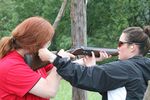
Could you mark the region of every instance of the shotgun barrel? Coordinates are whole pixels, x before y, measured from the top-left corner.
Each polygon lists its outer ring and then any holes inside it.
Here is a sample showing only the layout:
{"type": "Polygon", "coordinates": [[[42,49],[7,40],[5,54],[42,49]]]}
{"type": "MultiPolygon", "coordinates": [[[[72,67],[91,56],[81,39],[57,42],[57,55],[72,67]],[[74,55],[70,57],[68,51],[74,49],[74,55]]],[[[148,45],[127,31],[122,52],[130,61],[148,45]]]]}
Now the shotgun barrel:
{"type": "MultiPolygon", "coordinates": [[[[118,50],[117,49],[105,48],[90,47],[85,47],[84,46],[80,47],[67,50],[70,54],[71,53],[76,56],[81,55],[87,55],[92,56],[92,53],[90,52],[94,52],[95,56],[98,57],[100,56],[99,52],[101,51],[105,51],[108,55],[117,56],[118,56],[118,50]]],[[[150,55],[150,49],[149,52],[148,51],[147,55],[150,55]]],[[[56,53],[56,51],[51,51],[54,53],[56,53]]]]}
{"type": "Polygon", "coordinates": [[[79,55],[87,55],[92,56],[92,53],[90,52],[94,52],[95,56],[98,57],[100,56],[99,52],[102,51],[104,51],[108,54],[113,56],[117,56],[118,54],[118,50],[117,49],[103,48],[89,47],[82,47],[74,49],[66,50],[76,56],[79,55]]]}

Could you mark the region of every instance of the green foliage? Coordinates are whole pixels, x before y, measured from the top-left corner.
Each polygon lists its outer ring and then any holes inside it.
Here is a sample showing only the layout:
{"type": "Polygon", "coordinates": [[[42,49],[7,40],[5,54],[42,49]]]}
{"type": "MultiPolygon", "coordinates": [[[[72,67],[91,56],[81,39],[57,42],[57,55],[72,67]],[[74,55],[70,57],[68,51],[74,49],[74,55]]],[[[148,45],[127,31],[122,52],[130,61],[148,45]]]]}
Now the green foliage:
{"type": "MultiPolygon", "coordinates": [[[[117,47],[117,42],[121,33],[123,29],[129,26],[139,26],[148,25],[150,21],[150,9],[149,11],[150,5],[150,0],[89,0],[87,7],[87,41],[88,46],[100,47],[115,48],[117,47]]],[[[61,4],[63,0],[14,0],[0,0],[0,32],[0,37],[10,34],[10,33],[17,24],[26,18],[30,17],[31,16],[41,16],[47,19],[53,24],[54,21],[58,13],[61,6],[61,4]]],[[[64,15],[61,20],[56,30],[55,36],[53,40],[53,43],[50,49],[54,50],[58,50],[62,48],[67,49],[71,48],[72,43],[71,38],[70,6],[70,0],[69,0],[64,15]]]]}
{"type": "MultiPolygon", "coordinates": [[[[64,80],[63,81],[62,79],[61,84],[59,88],[58,92],[55,98],[50,99],[52,100],[72,100],[72,86],[69,84],[70,83],[64,80]]],[[[89,91],[87,92],[88,96],[88,100],[101,100],[101,95],[97,92],[91,92],[89,91]]]]}
{"type": "MultiPolygon", "coordinates": [[[[69,9],[70,5],[70,2],[68,2],[67,5],[67,7],[66,7],[64,15],[61,20],[56,30],[55,35],[52,46],[51,47],[52,50],[58,50],[62,48],[66,50],[71,48],[72,43],[71,38],[71,29],[70,14],[70,7],[69,9]]],[[[60,8],[60,6],[56,8],[59,10],[60,8]]]]}
{"type": "Polygon", "coordinates": [[[13,0],[15,4],[15,11],[18,15],[19,22],[25,19],[26,18],[33,16],[41,16],[43,12],[42,9],[44,5],[44,1],[42,0],[43,1],[35,0],[27,0],[29,1],[25,0],[13,0]]]}
{"type": "MultiPolygon", "coordinates": [[[[88,0],[87,11],[87,41],[88,46],[99,47],[116,48],[119,37],[123,29],[129,26],[140,26],[149,25],[150,19],[150,0],[88,0]]],[[[4,36],[9,35],[14,28],[18,24],[23,20],[29,17],[34,16],[41,16],[45,18],[51,22],[52,25],[56,17],[61,6],[61,4],[63,0],[0,0],[0,38],[4,36]]],[[[56,30],[54,39],[50,49],[52,50],[67,49],[71,48],[72,43],[71,38],[70,6],[70,0],[68,0],[67,8],[66,9],[64,15],[61,20],[56,30]]],[[[60,100],[60,98],[63,100],[72,100],[65,97],[67,97],[71,98],[71,94],[65,94],[67,93],[71,93],[70,85],[66,85],[70,87],[61,86],[62,90],[61,88],[60,94],[62,91],[67,90],[65,93],[55,98],[55,100],[60,100]]],[[[114,58],[100,63],[104,63],[112,61],[117,59],[115,56],[114,58]]],[[[96,98],[91,98],[88,100],[97,100],[97,96],[94,97],[96,98]]]]}
{"type": "Polygon", "coordinates": [[[16,22],[15,15],[16,17],[16,13],[11,13],[14,12],[14,2],[13,2],[10,0],[5,1],[7,0],[1,0],[0,3],[0,20],[1,18],[0,23],[0,38],[6,35],[9,35],[11,30],[9,30],[15,26],[11,25],[13,24],[16,22]]]}
{"type": "MultiPolygon", "coordinates": [[[[42,8],[43,13],[41,15],[45,17],[46,18],[47,18],[51,21],[52,25],[58,13],[61,6],[61,2],[63,1],[60,0],[43,0],[44,2],[44,4],[42,8]]],[[[38,2],[40,1],[38,0],[37,0],[38,2]]]]}
{"type": "Polygon", "coordinates": [[[150,12],[149,9],[150,1],[148,0],[107,0],[103,1],[99,0],[90,0],[88,4],[87,10],[88,18],[87,16],[88,22],[88,44],[91,46],[105,47],[116,48],[117,45],[116,45],[120,35],[123,29],[129,26],[142,26],[148,24],[149,24],[150,17],[149,12],[150,12]]]}

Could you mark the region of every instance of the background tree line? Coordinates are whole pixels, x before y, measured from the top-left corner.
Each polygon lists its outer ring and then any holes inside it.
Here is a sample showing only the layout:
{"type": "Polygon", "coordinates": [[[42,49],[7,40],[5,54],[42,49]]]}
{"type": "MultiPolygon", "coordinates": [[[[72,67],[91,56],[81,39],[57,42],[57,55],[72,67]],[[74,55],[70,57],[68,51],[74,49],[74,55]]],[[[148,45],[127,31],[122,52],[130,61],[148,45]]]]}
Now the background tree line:
{"type": "MultiPolygon", "coordinates": [[[[150,25],[150,0],[88,0],[87,7],[87,42],[88,46],[99,47],[116,48],[117,46],[117,42],[121,33],[123,29],[129,26],[139,26],[150,25]]],[[[14,29],[17,24],[26,18],[33,16],[41,16],[47,19],[53,24],[54,21],[56,17],[61,6],[61,4],[63,0],[0,0],[0,37],[2,37],[6,35],[9,35],[12,30],[14,29]]],[[[50,49],[52,50],[67,49],[71,48],[72,44],[71,43],[71,32],[70,11],[70,0],[68,0],[67,6],[65,10],[64,16],[62,18],[56,30],[56,33],[52,44],[50,49]]]]}

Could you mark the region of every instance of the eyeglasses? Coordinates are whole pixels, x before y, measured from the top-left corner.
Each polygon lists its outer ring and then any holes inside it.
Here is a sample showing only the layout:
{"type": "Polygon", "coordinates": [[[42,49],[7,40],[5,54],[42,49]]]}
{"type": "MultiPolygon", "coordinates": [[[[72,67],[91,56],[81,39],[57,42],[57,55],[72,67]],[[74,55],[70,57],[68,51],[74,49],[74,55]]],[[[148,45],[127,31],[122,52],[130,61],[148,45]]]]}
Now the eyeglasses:
{"type": "Polygon", "coordinates": [[[121,47],[123,44],[127,44],[131,42],[125,42],[119,41],[118,43],[118,47],[121,47]]]}
{"type": "Polygon", "coordinates": [[[137,45],[143,45],[143,43],[133,42],[126,42],[128,41],[124,42],[120,41],[118,43],[118,47],[120,47],[124,44],[133,44],[133,43],[137,45]]]}
{"type": "Polygon", "coordinates": [[[126,42],[128,41],[124,42],[120,41],[118,43],[118,47],[120,47],[124,44],[133,44],[133,43],[137,45],[143,45],[143,43],[135,42],[126,42]]]}

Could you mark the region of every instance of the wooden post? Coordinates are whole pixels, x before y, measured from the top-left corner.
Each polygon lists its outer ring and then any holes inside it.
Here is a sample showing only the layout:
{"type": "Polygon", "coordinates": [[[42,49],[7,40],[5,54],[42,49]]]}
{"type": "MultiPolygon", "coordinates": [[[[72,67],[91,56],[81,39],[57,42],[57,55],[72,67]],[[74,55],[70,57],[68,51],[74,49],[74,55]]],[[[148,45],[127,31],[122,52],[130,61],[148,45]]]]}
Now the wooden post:
{"type": "Polygon", "coordinates": [[[54,22],[53,26],[54,30],[57,28],[58,24],[59,23],[61,19],[64,14],[67,3],[67,0],[64,0],[62,3],[61,7],[57,16],[54,22]]]}
{"type": "Polygon", "coordinates": [[[143,100],[150,100],[150,79],[148,82],[148,86],[144,96],[143,100]]]}
{"type": "Polygon", "coordinates": [[[88,100],[87,96],[87,92],[84,90],[74,87],[72,89],[72,100],[88,100]]]}
{"type": "Polygon", "coordinates": [[[73,45],[71,45],[75,48],[81,46],[87,46],[87,29],[86,14],[86,5],[84,1],[85,0],[71,0],[71,29],[72,41],[73,45]]]}
{"type": "MultiPolygon", "coordinates": [[[[87,46],[87,30],[86,15],[86,4],[85,0],[71,0],[71,15],[70,13],[71,19],[71,28],[72,42],[72,46],[73,46],[72,48],[80,47],[81,46],[87,46]]],[[[73,87],[72,94],[73,94],[72,96],[72,100],[87,100],[87,94],[85,90],[83,90],[73,87]]]]}

